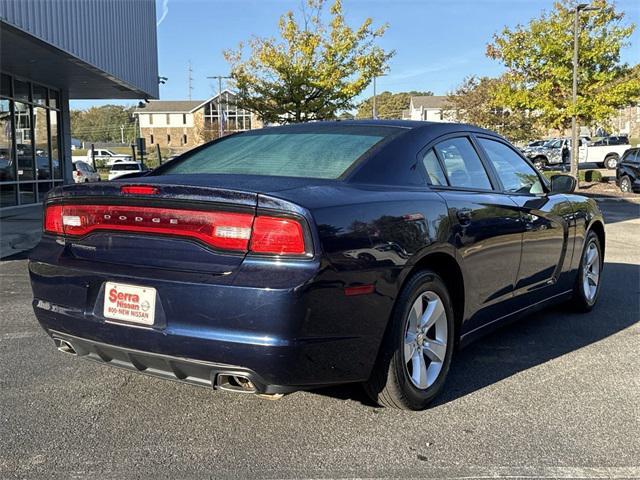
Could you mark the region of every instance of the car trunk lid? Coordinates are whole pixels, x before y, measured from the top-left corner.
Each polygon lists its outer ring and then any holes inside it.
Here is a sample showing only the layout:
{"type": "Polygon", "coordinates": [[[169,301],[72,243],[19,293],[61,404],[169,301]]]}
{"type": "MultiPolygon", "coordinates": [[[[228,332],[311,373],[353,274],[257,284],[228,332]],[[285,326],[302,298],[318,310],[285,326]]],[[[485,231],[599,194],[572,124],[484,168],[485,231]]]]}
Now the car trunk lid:
{"type": "Polygon", "coordinates": [[[246,233],[242,228],[250,228],[255,215],[258,193],[254,192],[196,185],[183,185],[150,181],[140,178],[124,182],[94,183],[67,186],[56,189],[47,197],[47,207],[64,208],[65,254],[74,260],[127,266],[201,272],[217,275],[231,275],[241,264],[246,254],[246,233]]]}

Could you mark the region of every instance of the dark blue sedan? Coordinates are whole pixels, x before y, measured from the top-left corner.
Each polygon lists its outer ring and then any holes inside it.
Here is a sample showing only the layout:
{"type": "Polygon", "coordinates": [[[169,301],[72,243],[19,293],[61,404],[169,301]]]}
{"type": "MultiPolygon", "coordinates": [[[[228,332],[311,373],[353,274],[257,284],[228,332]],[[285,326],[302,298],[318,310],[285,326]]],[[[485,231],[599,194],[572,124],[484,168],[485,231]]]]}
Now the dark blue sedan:
{"type": "Polygon", "coordinates": [[[44,234],[29,263],[36,317],[61,351],[134,371],[234,392],[274,395],[340,383],[363,382],[368,393],[381,405],[417,410],[425,408],[443,387],[455,349],[499,325],[556,302],[567,302],[580,311],[592,309],[598,297],[604,256],[605,234],[603,218],[594,201],[572,194],[576,181],[560,174],[547,182],[515,148],[497,134],[468,125],[393,121],[308,123],[258,130],[226,137],[199,147],[147,174],[106,182],[54,188],[45,201],[44,234]]]}

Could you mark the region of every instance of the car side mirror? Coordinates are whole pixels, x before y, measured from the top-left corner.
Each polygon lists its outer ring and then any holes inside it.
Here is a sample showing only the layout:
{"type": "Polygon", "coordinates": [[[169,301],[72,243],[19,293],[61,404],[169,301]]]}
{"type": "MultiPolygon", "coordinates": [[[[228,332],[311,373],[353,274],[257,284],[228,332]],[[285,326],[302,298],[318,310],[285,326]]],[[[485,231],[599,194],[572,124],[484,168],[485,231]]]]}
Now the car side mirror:
{"type": "Polygon", "coordinates": [[[575,191],[577,184],[576,179],[569,175],[559,174],[551,177],[551,193],[571,193],[575,191]]]}

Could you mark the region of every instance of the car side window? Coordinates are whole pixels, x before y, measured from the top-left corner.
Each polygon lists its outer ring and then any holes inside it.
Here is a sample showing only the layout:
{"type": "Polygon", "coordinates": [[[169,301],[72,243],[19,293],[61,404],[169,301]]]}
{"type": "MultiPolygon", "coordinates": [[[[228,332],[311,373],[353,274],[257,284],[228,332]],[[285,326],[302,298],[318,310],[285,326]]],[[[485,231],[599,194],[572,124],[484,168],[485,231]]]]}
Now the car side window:
{"type": "Polygon", "coordinates": [[[434,148],[438,155],[443,161],[448,179],[451,186],[458,187],[476,189],[491,189],[492,187],[487,173],[475,149],[468,138],[464,137],[456,137],[444,141],[437,144],[434,148]]]}
{"type": "Polygon", "coordinates": [[[504,187],[505,191],[513,193],[541,194],[545,192],[537,172],[533,168],[512,149],[506,145],[500,142],[484,138],[479,138],[479,142],[485,151],[504,187]]]}
{"type": "Polygon", "coordinates": [[[433,149],[429,149],[424,155],[422,161],[429,178],[431,185],[442,186],[446,186],[447,182],[446,177],[438,160],[433,149]]]}

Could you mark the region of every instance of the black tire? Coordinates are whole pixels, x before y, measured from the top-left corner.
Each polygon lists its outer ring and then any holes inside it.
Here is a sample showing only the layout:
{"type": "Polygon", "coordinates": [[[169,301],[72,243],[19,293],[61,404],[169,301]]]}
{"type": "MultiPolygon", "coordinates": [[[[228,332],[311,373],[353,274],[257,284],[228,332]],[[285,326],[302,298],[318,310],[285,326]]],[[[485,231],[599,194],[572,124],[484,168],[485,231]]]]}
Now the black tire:
{"type": "Polygon", "coordinates": [[[606,157],[604,163],[604,167],[608,169],[616,169],[619,160],[618,156],[614,155],[611,155],[606,157]]]}
{"type": "Polygon", "coordinates": [[[620,180],[620,188],[622,192],[632,192],[632,184],[631,180],[629,176],[625,175],[620,180]]]}
{"type": "Polygon", "coordinates": [[[579,312],[588,312],[592,310],[596,303],[601,289],[603,265],[602,247],[599,238],[595,232],[589,231],[586,237],[583,249],[581,253],[581,259],[570,305],[573,310],[579,312]],[[599,277],[594,297],[590,299],[586,293],[583,280],[585,268],[587,269],[585,253],[591,244],[594,244],[598,252],[599,272],[599,277]]]}
{"type": "Polygon", "coordinates": [[[423,270],[413,275],[408,281],[399,296],[382,343],[371,377],[364,385],[366,391],[373,401],[381,406],[407,410],[423,410],[440,392],[444,385],[452,359],[456,337],[454,316],[449,293],[445,284],[437,274],[429,270],[423,270]],[[404,359],[404,343],[409,313],[415,301],[426,292],[435,293],[442,302],[446,316],[447,334],[446,349],[442,366],[435,381],[425,389],[419,389],[412,383],[404,359]]]}

